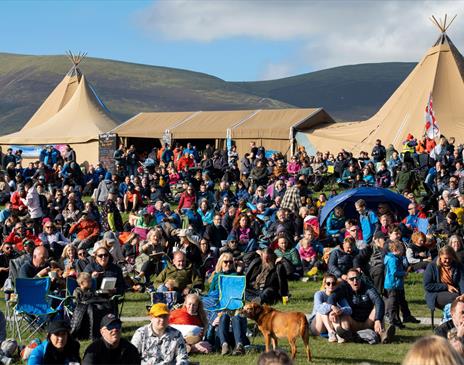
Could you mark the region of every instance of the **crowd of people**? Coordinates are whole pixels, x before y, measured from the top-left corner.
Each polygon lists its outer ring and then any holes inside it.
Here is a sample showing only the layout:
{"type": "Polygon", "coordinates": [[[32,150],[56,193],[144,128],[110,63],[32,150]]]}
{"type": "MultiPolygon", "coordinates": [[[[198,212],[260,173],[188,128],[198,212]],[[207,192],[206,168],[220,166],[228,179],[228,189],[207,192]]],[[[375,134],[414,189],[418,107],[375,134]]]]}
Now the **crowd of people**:
{"type": "Polygon", "coordinates": [[[462,355],[464,300],[463,232],[464,214],[464,150],[451,139],[442,138],[437,142],[408,135],[400,152],[378,140],[370,153],[362,151],[357,155],[344,150],[336,155],[327,152],[309,156],[302,146],[290,157],[251,143],[249,151],[240,157],[235,146],[228,150],[218,150],[207,144],[201,151],[190,143],[163,146],[142,154],[133,146],[120,146],[114,153],[114,165],[80,167],[75,151],[69,145],[62,153],[52,146],[45,147],[37,162],[23,163],[21,154],[10,149],[2,157],[3,170],[0,174],[0,201],[6,206],[0,212],[1,249],[0,260],[0,285],[9,290],[14,287],[16,278],[51,278],[53,290],[58,292],[66,287],[67,278],[76,278],[75,301],[79,320],[50,322],[46,340],[32,352],[28,363],[39,364],[80,361],[78,338],[90,337],[93,341],[85,351],[82,364],[187,364],[189,353],[245,354],[250,341],[246,318],[238,311],[207,311],[219,298],[219,275],[242,275],[246,277],[245,300],[270,305],[293,300],[288,281],[322,278],[322,289],[314,294],[314,307],[308,309],[311,334],[336,342],[389,343],[405,323],[419,323],[410,310],[404,288],[405,277],[410,272],[423,272],[424,299],[431,310],[441,309],[449,314],[449,320],[437,328],[437,335],[444,337],[462,355]],[[372,206],[361,198],[350,209],[342,204],[335,207],[323,222],[319,219],[322,208],[342,190],[363,186],[373,186],[395,190],[408,199],[408,215],[404,216],[387,201],[372,206]],[[149,324],[136,330],[130,342],[122,338],[118,307],[121,299],[129,291],[146,292],[152,300],[149,324]],[[99,291],[105,278],[115,278],[114,289],[99,291]],[[89,308],[98,313],[87,318],[92,331],[81,331],[89,308]]]}

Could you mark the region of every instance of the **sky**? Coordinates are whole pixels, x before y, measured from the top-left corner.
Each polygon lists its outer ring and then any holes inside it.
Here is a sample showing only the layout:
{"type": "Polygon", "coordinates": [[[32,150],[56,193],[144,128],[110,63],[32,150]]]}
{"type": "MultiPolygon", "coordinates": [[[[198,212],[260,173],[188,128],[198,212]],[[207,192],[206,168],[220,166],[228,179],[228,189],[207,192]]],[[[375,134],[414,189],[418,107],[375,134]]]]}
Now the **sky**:
{"type": "Polygon", "coordinates": [[[1,0],[0,5],[0,52],[41,55],[62,54],[67,50],[87,52],[89,57],[105,58],[137,63],[178,68],[207,73],[229,81],[249,81],[274,79],[349,64],[396,61],[417,62],[438,37],[439,32],[429,19],[432,14],[439,18],[457,16],[447,34],[464,54],[464,1],[374,1],[328,0],[322,1],[286,0],[282,1],[266,0],[178,0],[132,1],[50,0],[19,1],[1,0]]]}

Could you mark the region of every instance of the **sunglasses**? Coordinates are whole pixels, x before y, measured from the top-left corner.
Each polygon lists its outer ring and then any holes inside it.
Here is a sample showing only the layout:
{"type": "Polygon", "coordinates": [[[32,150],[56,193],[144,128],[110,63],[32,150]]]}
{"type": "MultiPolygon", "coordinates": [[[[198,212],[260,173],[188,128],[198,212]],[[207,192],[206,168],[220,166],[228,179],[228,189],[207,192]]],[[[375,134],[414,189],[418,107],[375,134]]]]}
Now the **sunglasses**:
{"type": "Polygon", "coordinates": [[[351,277],[347,279],[352,282],[356,281],[360,281],[360,277],[358,276],[353,276],[355,277],[351,277]]]}
{"type": "Polygon", "coordinates": [[[335,286],[336,284],[336,282],[332,281],[324,283],[328,286],[335,286]]]}
{"type": "Polygon", "coordinates": [[[109,256],[109,254],[100,254],[96,255],[98,258],[108,258],[109,256]]]}
{"type": "Polygon", "coordinates": [[[223,263],[227,264],[231,264],[234,262],[231,260],[226,260],[224,261],[223,262],[223,263]]]}
{"type": "Polygon", "coordinates": [[[48,229],[49,228],[53,228],[53,226],[44,226],[44,228],[48,229]]]}
{"type": "Polygon", "coordinates": [[[12,250],[12,247],[4,247],[5,250],[12,250]]]}
{"type": "Polygon", "coordinates": [[[105,328],[109,331],[114,330],[114,329],[120,331],[121,329],[121,325],[117,323],[113,323],[115,324],[110,324],[105,328]]]}
{"type": "Polygon", "coordinates": [[[86,256],[86,253],[84,252],[80,252],[79,251],[78,256],[86,256]]]}
{"type": "Polygon", "coordinates": [[[350,229],[350,232],[357,232],[357,231],[356,227],[355,229],[350,229]]]}

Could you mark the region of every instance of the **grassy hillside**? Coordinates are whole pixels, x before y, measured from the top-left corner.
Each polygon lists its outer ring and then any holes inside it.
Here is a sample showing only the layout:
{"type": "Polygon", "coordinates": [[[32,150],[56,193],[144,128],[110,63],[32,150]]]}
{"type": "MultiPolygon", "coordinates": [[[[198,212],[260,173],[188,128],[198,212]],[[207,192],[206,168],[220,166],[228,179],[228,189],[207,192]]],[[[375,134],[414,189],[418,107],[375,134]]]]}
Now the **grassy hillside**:
{"type": "MultiPolygon", "coordinates": [[[[228,82],[213,76],[201,73],[164,67],[150,66],[102,59],[86,58],[80,67],[115,117],[121,122],[142,111],[176,111],[254,109],[297,107],[324,107],[334,118],[342,120],[360,120],[369,117],[381,106],[412,69],[415,65],[411,63],[393,63],[365,64],[339,67],[277,80],[258,82],[228,82]]],[[[71,64],[65,56],[29,56],[0,53],[0,127],[3,134],[19,130],[33,114],[70,68],[71,64]]]]}
{"type": "MultiPolygon", "coordinates": [[[[284,108],[290,106],[284,103],[245,93],[239,87],[212,76],[200,73],[170,68],[150,66],[100,59],[85,58],[80,67],[94,87],[99,95],[117,119],[121,122],[142,111],[174,111],[284,108]]],[[[70,68],[71,64],[65,56],[30,56],[6,54],[0,54],[0,126],[3,134],[20,129],[28,120],[70,68]]]]}
{"type": "Polygon", "coordinates": [[[312,107],[316,106],[325,108],[334,118],[345,120],[362,120],[368,118],[378,110],[412,70],[415,65],[414,63],[380,63],[376,64],[363,64],[338,67],[282,79],[259,82],[246,82],[234,83],[245,92],[264,97],[279,100],[300,107],[312,107]]]}

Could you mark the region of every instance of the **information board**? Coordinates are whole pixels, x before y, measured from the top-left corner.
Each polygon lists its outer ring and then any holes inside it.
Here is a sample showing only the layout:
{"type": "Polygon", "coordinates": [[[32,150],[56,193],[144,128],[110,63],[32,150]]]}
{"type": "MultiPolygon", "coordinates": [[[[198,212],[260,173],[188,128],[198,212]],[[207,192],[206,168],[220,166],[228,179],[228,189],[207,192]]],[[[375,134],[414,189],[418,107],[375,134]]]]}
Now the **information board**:
{"type": "Polygon", "coordinates": [[[99,161],[102,163],[103,167],[112,173],[114,173],[114,160],[113,155],[117,148],[117,133],[106,133],[99,135],[99,161]]]}

